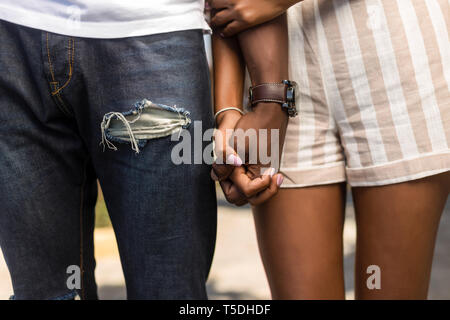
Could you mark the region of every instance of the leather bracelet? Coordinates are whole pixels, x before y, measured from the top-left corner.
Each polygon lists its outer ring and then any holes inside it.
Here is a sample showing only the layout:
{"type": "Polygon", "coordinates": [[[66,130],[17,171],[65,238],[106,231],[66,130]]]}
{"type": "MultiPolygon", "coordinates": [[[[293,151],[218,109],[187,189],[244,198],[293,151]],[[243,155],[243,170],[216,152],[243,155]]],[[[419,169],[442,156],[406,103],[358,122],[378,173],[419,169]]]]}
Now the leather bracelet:
{"type": "Polygon", "coordinates": [[[294,81],[284,80],[279,83],[265,83],[259,84],[249,88],[249,105],[252,106],[258,103],[265,102],[271,102],[280,104],[283,109],[285,109],[290,117],[294,117],[297,115],[297,111],[295,103],[296,85],[294,81]]]}
{"type": "Polygon", "coordinates": [[[251,87],[251,103],[252,105],[256,104],[260,102],[273,102],[282,104],[286,102],[285,95],[286,97],[286,85],[283,83],[264,83],[251,87]]]}

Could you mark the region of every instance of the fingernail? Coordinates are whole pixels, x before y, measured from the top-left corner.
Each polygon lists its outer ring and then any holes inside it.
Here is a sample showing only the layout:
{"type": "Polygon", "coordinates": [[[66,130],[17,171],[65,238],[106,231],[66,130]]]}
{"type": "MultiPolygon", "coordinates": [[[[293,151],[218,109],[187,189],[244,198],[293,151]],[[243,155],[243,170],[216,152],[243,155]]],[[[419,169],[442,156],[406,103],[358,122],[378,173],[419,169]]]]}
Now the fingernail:
{"type": "Polygon", "coordinates": [[[280,174],[277,178],[277,185],[278,187],[281,186],[282,182],[283,184],[284,176],[280,174]]]}
{"type": "Polygon", "coordinates": [[[267,168],[263,174],[264,175],[269,175],[270,177],[274,177],[273,176],[275,173],[275,169],[273,168],[268,168],[268,170],[267,168]]]}
{"type": "Polygon", "coordinates": [[[231,164],[235,166],[241,166],[243,163],[239,156],[232,154],[230,154],[227,158],[227,164],[231,164]]]}
{"type": "Polygon", "coordinates": [[[222,33],[220,33],[220,36],[223,38],[226,36],[222,33]]]}

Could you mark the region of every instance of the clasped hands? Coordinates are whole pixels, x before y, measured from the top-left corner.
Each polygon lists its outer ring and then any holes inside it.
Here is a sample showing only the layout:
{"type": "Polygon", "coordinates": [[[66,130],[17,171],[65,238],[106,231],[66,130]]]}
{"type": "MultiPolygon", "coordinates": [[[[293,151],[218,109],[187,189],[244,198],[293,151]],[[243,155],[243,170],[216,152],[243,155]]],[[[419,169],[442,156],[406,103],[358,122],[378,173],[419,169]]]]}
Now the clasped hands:
{"type": "Polygon", "coordinates": [[[249,151],[251,148],[250,143],[256,143],[246,136],[244,145],[238,150],[239,145],[236,132],[244,133],[249,129],[257,135],[258,151],[260,146],[267,144],[267,152],[276,152],[277,156],[281,154],[282,144],[285,135],[288,119],[287,113],[282,110],[280,104],[268,103],[260,103],[249,112],[242,116],[238,111],[230,110],[219,114],[217,118],[217,128],[215,136],[215,155],[223,161],[216,161],[212,167],[211,176],[215,181],[219,181],[221,187],[228,202],[241,206],[247,203],[258,206],[275,195],[283,181],[283,175],[276,172],[278,168],[272,167],[271,163],[265,164],[261,163],[260,151],[255,161],[250,161],[249,151]],[[273,146],[271,136],[275,131],[276,129],[278,139],[273,146]],[[267,135],[262,135],[260,129],[267,129],[267,135]],[[265,140],[260,144],[261,139],[265,140]]]}
{"type": "MultiPolygon", "coordinates": [[[[215,138],[215,154],[221,160],[213,164],[211,175],[213,179],[219,182],[227,200],[239,206],[248,203],[258,205],[266,201],[275,195],[283,181],[283,174],[277,173],[288,120],[288,116],[279,104],[265,102],[254,105],[251,111],[242,116],[238,111],[230,110],[220,113],[216,119],[217,127],[215,138]],[[263,162],[258,151],[255,161],[251,161],[249,151],[255,143],[258,150],[262,144],[271,155],[271,160],[274,151],[278,158],[276,164],[263,162]],[[239,145],[236,141],[236,135],[227,132],[232,131],[236,133],[238,129],[242,129],[241,133],[253,128],[256,135],[256,141],[252,141],[246,137],[242,150],[238,150],[239,145]],[[267,135],[262,134],[260,129],[267,129],[267,135]],[[272,133],[277,133],[277,139],[272,139],[272,133]]],[[[283,14],[287,8],[300,0],[211,0],[210,2],[213,12],[211,23],[212,28],[223,37],[231,36],[275,18],[283,14]]],[[[272,58],[271,54],[284,61],[285,57],[277,57],[277,50],[269,50],[266,55],[261,57],[256,62],[253,54],[248,56],[253,65],[252,70],[262,74],[264,67],[260,70],[254,66],[267,66],[272,58]]],[[[254,79],[257,83],[280,81],[284,78],[282,73],[273,75],[270,66],[266,71],[264,76],[258,76],[254,79]]],[[[278,42],[276,38],[282,27],[278,27],[273,31],[265,32],[273,43],[278,42]]],[[[255,42],[261,35],[253,34],[255,42]]],[[[246,44],[250,40],[247,32],[246,44]]],[[[277,68],[282,69],[280,64],[277,68]]]]}

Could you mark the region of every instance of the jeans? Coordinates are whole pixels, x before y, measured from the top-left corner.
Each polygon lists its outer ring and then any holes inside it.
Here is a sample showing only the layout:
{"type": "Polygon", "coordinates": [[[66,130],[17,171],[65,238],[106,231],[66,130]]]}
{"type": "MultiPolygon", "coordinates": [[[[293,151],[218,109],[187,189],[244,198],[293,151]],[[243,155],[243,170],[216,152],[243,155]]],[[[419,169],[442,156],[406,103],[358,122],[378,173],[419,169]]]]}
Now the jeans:
{"type": "Polygon", "coordinates": [[[182,128],[193,132],[191,122],[202,121],[203,131],[213,127],[209,75],[201,30],[191,30],[131,38],[113,39],[92,39],[63,36],[0,21],[0,244],[11,275],[15,299],[69,299],[78,294],[82,299],[97,299],[97,289],[94,276],[95,267],[93,237],[98,180],[101,186],[116,236],[129,299],[207,299],[205,285],[213,255],[216,233],[216,201],[214,184],[209,175],[210,167],[205,164],[174,164],[171,158],[172,147],[177,143],[171,140],[170,134],[182,128]],[[70,266],[79,266],[81,288],[71,288],[67,285],[70,266]],[[170,129],[158,130],[158,124],[166,119],[170,129]],[[138,130],[147,130],[150,134],[138,135],[138,130]]]}

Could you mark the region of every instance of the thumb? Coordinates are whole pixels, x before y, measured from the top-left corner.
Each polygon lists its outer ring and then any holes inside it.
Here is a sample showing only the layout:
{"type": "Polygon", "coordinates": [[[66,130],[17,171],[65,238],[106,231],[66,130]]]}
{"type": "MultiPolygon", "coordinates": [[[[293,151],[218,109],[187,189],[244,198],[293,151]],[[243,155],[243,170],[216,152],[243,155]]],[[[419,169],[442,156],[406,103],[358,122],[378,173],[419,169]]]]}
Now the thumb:
{"type": "Polygon", "coordinates": [[[222,181],[226,179],[230,176],[236,166],[237,167],[242,166],[243,163],[241,159],[230,146],[227,146],[222,154],[223,157],[221,162],[217,161],[212,165],[214,175],[211,175],[214,180],[218,181],[222,181]],[[223,159],[225,159],[225,165],[223,160],[223,159]]]}

